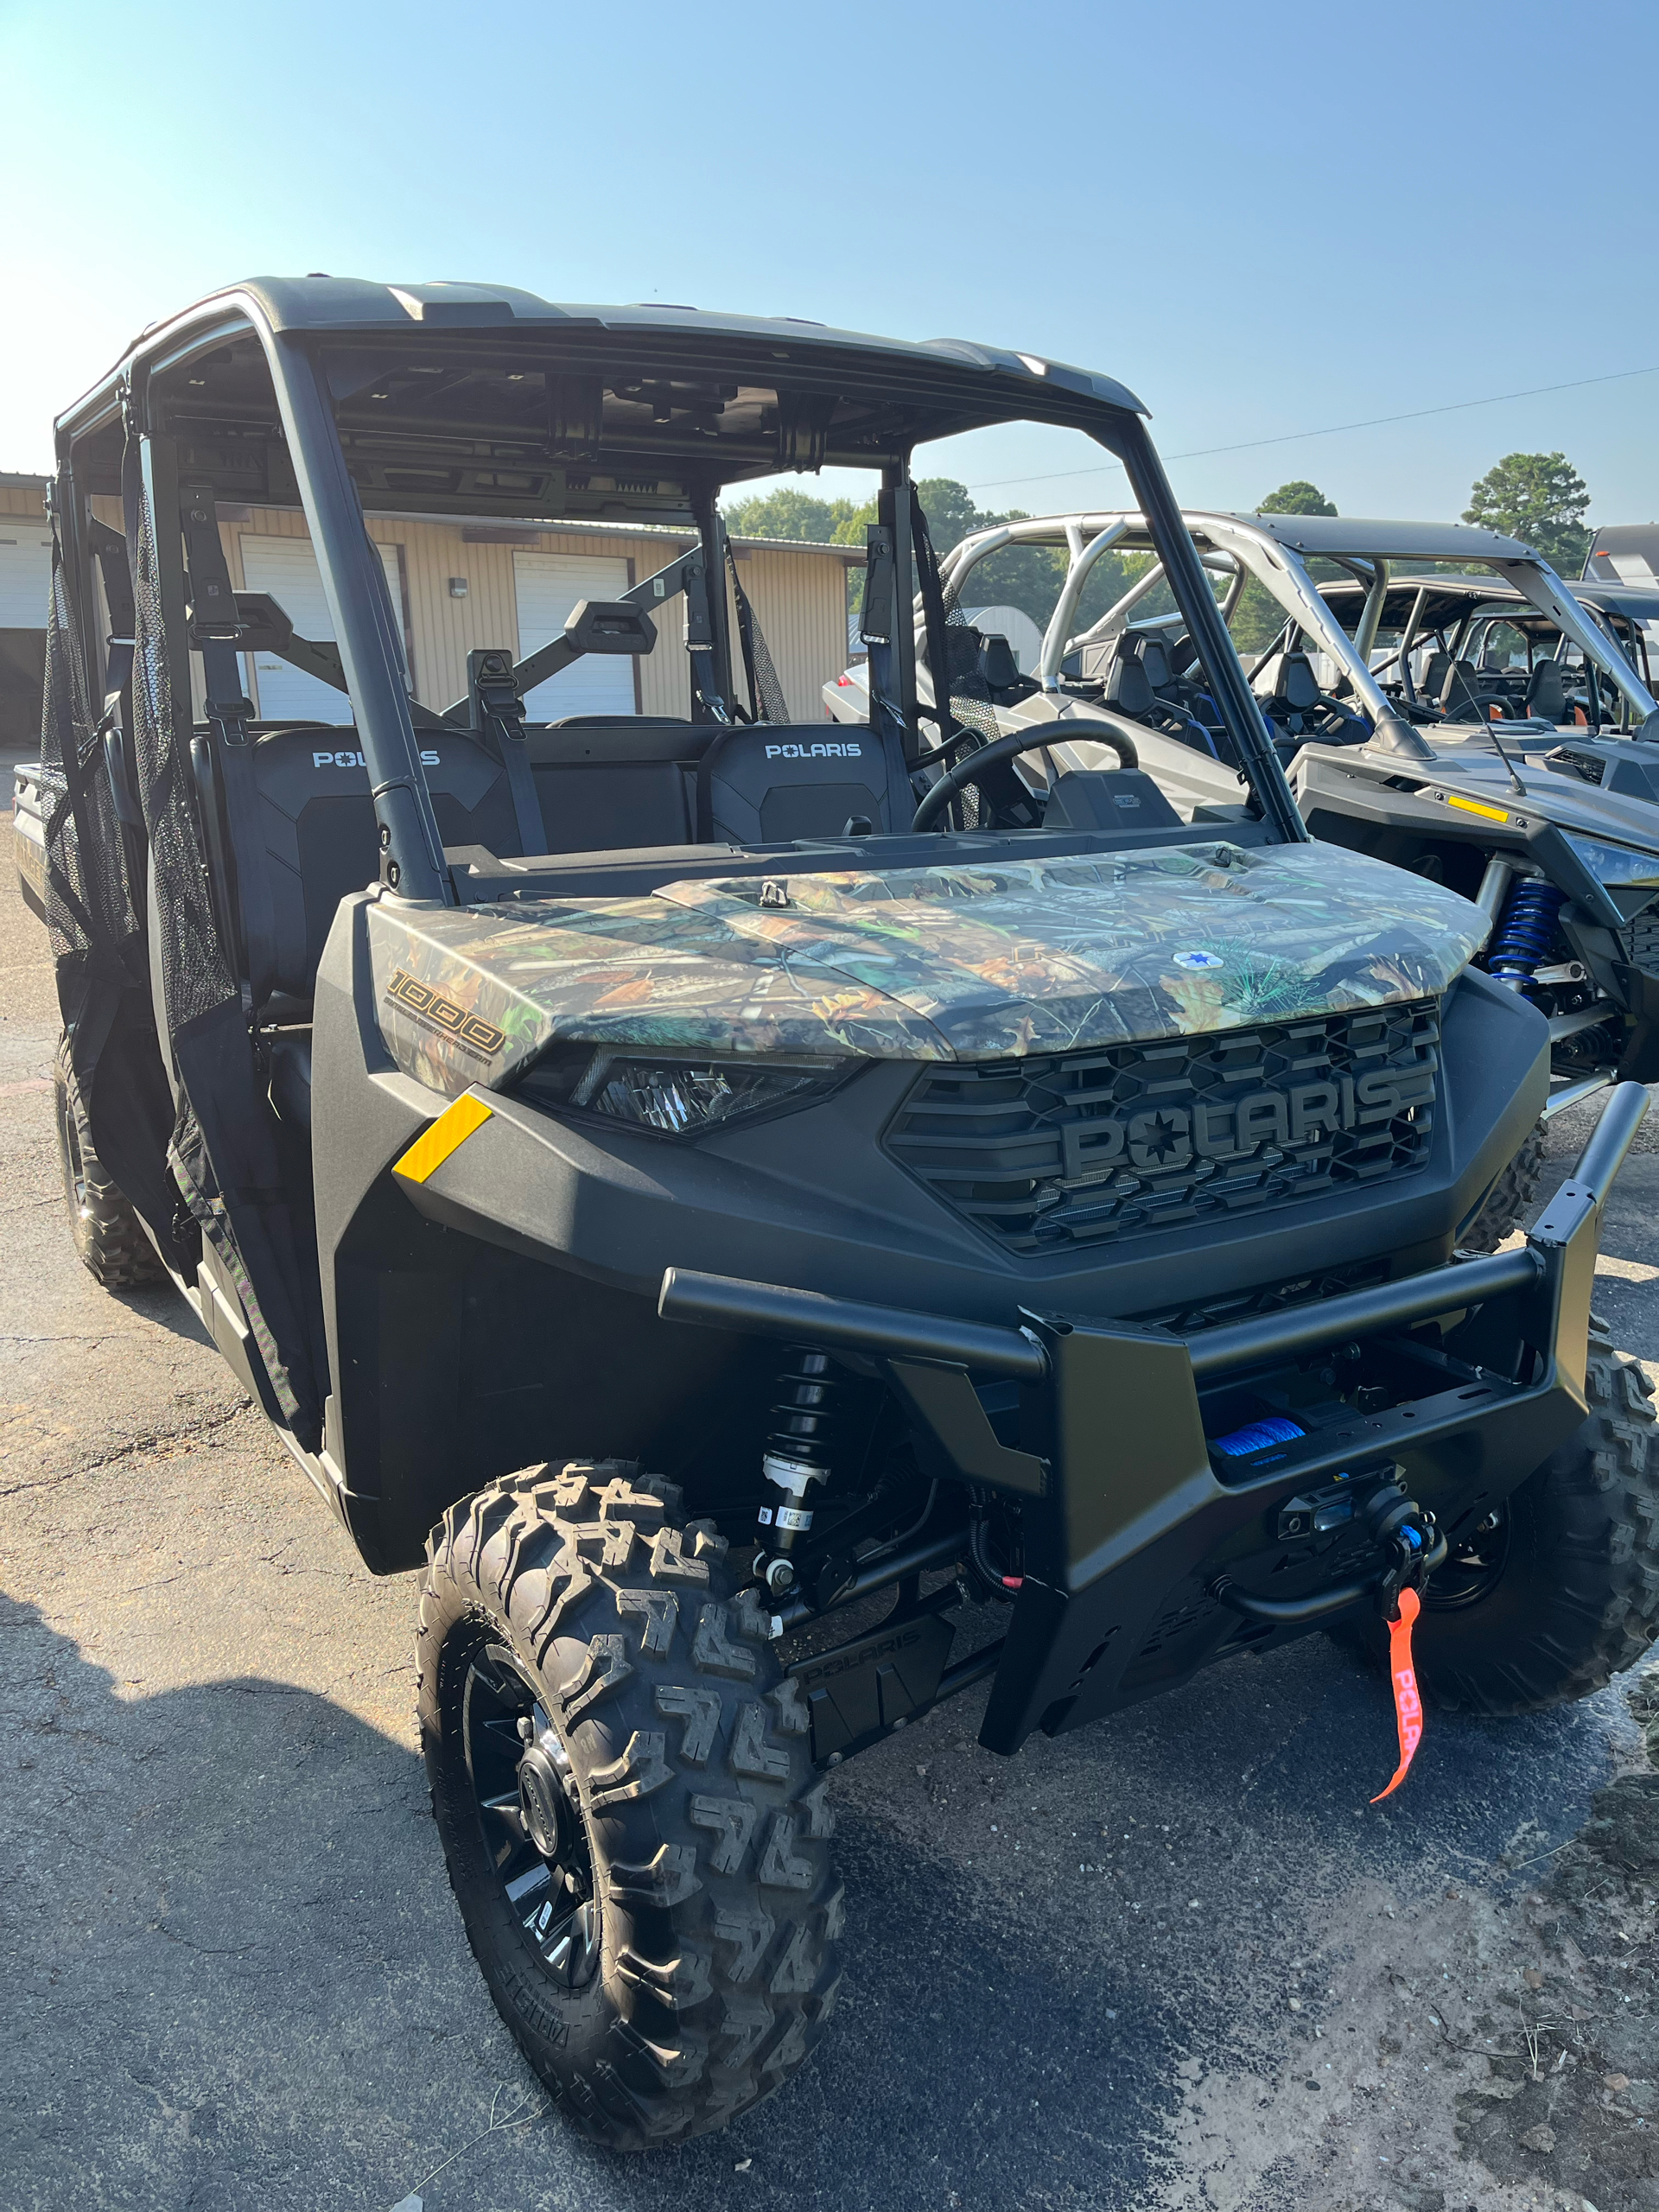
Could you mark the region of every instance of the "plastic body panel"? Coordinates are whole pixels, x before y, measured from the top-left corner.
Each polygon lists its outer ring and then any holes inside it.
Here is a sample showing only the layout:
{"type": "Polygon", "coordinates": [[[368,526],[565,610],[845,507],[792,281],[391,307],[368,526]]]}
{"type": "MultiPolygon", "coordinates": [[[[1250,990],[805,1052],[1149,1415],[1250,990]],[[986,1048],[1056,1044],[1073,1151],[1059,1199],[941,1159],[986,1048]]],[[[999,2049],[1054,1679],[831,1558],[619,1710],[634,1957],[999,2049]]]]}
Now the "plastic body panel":
{"type": "Polygon", "coordinates": [[[409,1565],[442,1507],[495,1474],[558,1452],[642,1453],[671,1475],[713,1457],[739,1468],[756,1465],[776,1352],[735,1332],[689,1330],[658,1319],[655,1299],[665,1268],[688,1267],[985,1321],[1012,1323],[1023,1308],[1105,1317],[1138,1313],[1372,1258],[1405,1273],[1439,1263],[1541,1108],[1546,1084],[1546,1026],[1532,1009],[1476,974],[1460,979],[1445,1000],[1443,1091],[1427,1166],[1397,1182],[1313,1200],[1272,1215],[1146,1236],[1130,1249],[1017,1259],[948,1209],[881,1150],[881,1135],[920,1071],[904,1063],[871,1064],[822,1103],[691,1144],[557,1118],[509,1095],[492,1094],[493,1116],[418,1189],[396,1184],[391,1164],[448,1102],[394,1069],[379,1036],[361,897],[342,907],[318,975],[312,1091],[318,1237],[334,1394],[328,1409],[327,1453],[357,1540],[377,1567],[409,1565]]]}

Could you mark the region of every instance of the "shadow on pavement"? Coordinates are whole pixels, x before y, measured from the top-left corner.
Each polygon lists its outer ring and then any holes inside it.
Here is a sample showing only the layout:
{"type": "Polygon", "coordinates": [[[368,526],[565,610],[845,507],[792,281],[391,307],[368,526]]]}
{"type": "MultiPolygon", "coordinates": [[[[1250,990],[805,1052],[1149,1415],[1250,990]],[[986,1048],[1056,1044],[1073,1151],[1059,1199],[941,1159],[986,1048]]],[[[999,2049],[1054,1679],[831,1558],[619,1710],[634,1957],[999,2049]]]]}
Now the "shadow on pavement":
{"type": "Polygon", "coordinates": [[[140,1289],[108,1291],[105,1294],[135,1316],[164,1329],[185,1341],[213,1349],[214,1343],[208,1331],[168,1280],[140,1289]]]}
{"type": "Polygon", "coordinates": [[[643,2162],[597,2154],[549,2118],[484,2135],[491,2120],[543,2101],[485,1997],[450,1899],[416,1757],[321,1695],[252,1677],[127,1695],[29,1605],[0,1600],[0,1662],[11,1683],[0,1722],[9,1974],[0,1995],[5,2212],[213,2207],[215,2212],[383,2212],[421,2188],[428,2212],[501,2206],[623,2212],[662,2200],[724,2210],[740,2190],[828,2212],[912,2206],[1012,2207],[1141,2200],[1157,2170],[1156,2127],[1178,2099],[1182,2061],[1270,2059],[1309,1924],[1365,1876],[1409,1885],[1490,1863],[1529,1820],[1548,1844],[1572,1830],[1607,1770],[1606,1735],[1566,1712],[1517,1723],[1436,1722],[1405,1798],[1355,1817],[1391,1764],[1391,1723],[1382,1690],[1316,1637],[1005,1764],[972,1746],[976,1712],[948,1707],[849,1770],[839,1785],[840,1856],[850,1903],[848,1993],[824,2049],[790,2088],[721,2137],[643,2162]]]}

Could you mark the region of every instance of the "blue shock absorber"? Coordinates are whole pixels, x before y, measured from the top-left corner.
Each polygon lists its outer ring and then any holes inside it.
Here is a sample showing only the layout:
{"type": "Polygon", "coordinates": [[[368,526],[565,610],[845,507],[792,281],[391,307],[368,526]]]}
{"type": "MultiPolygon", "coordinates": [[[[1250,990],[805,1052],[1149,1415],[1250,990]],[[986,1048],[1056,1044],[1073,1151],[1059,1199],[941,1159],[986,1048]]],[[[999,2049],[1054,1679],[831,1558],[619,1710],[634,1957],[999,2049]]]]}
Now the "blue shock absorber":
{"type": "Polygon", "coordinates": [[[1563,893],[1538,877],[1518,878],[1511,887],[1500,920],[1487,949],[1486,963],[1489,972],[1515,991],[1525,991],[1530,987],[1535,970],[1545,962],[1555,941],[1558,914],[1565,900],[1563,893]]]}

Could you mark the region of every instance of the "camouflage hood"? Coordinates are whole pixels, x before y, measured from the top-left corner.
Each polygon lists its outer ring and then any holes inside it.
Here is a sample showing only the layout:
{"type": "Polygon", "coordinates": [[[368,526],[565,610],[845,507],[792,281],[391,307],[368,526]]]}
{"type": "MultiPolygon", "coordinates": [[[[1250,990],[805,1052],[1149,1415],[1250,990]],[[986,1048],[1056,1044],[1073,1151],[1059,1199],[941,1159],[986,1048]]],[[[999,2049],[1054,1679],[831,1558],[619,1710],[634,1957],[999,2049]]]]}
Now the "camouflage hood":
{"type": "Polygon", "coordinates": [[[1419,999],[1441,993],[1484,940],[1485,916],[1455,893],[1379,862],[1323,843],[1254,849],[1207,843],[1127,855],[1018,864],[683,880],[628,900],[516,902],[512,908],[411,909],[381,900],[369,910],[370,939],[382,1033],[403,1070],[442,1091],[501,1085],[552,1040],[640,1045],[676,1052],[824,1053],[918,1061],[984,1060],[1212,1031],[1419,999]]]}

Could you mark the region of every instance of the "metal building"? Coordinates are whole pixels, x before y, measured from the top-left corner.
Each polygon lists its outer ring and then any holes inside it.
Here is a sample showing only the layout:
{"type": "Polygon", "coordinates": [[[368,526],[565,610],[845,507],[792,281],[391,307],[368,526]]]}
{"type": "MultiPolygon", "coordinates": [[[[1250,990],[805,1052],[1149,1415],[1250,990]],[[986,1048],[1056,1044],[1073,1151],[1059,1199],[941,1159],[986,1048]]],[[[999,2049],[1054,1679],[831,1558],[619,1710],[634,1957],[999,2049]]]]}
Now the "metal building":
{"type": "MultiPolygon", "coordinates": [[[[555,634],[579,600],[611,597],[667,563],[696,539],[677,528],[565,522],[548,531],[404,515],[369,515],[368,532],[379,548],[395,607],[400,607],[416,696],[439,708],[466,694],[466,656],[476,646],[506,646],[521,658],[555,634]]],[[[763,628],[794,719],[822,717],[822,686],[842,671],[847,658],[847,569],[863,564],[861,547],[734,537],[741,581],[763,628]]],[[[0,745],[27,747],[38,732],[51,540],[42,506],[45,477],[0,474],[0,745]]],[[[683,599],[675,599],[658,613],[659,648],[648,658],[605,657],[582,660],[531,696],[532,720],[596,712],[684,713],[683,599]]],[[[315,558],[297,510],[220,506],[221,527],[234,588],[270,593],[302,636],[327,639],[333,634],[315,558]]],[[[340,720],[346,710],[341,695],[277,658],[255,655],[248,663],[249,691],[262,720],[340,720]]],[[[97,499],[99,518],[120,528],[118,502],[97,499]]]]}

